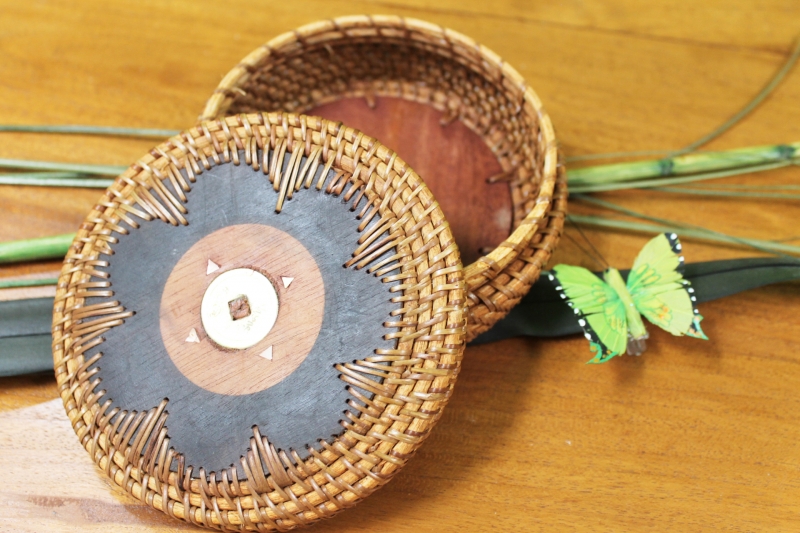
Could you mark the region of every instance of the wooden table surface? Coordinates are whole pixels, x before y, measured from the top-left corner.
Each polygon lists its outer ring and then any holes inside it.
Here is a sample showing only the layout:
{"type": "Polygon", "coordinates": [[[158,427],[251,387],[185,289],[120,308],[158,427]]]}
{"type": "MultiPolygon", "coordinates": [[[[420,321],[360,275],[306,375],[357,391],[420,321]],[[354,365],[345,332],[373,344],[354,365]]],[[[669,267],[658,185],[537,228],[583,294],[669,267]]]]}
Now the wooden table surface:
{"type": "MultiPolygon", "coordinates": [[[[391,483],[357,507],[315,527],[315,531],[775,531],[800,531],[800,285],[787,283],[701,305],[708,342],[674,337],[652,328],[648,352],[639,358],[625,356],[601,366],[587,365],[588,345],[582,338],[517,339],[468,348],[456,392],[438,427],[419,453],[391,483]]],[[[426,19],[464,33],[487,45],[516,67],[544,101],[566,155],[620,151],[680,148],[711,130],[744,105],[787,58],[799,28],[800,6],[795,0],[542,2],[442,0],[434,7],[424,0],[366,1],[243,2],[5,1],[0,11],[0,123],[72,123],[181,129],[191,126],[222,75],[247,53],[273,36],[317,19],[356,13],[390,13],[426,19]]],[[[68,427],[51,374],[0,379],[0,531],[168,531],[187,527],[141,505],[109,485],[91,463],[68,427]]],[[[654,192],[619,192],[604,197],[649,213],[753,237],[776,239],[800,235],[798,203],[707,199],[654,192]]],[[[0,187],[0,240],[74,232],[98,196],[98,191],[0,187]]],[[[146,152],[154,140],[0,133],[0,157],[127,165],[146,152]]],[[[800,140],[800,72],[794,72],[757,111],[708,148],[717,149],[800,140]]],[[[648,236],[603,230],[587,234],[612,264],[628,267],[648,236]]],[[[685,240],[688,262],[742,256],[753,253],[685,240]]],[[[797,169],[743,178],[739,182],[799,182],[797,169]]],[[[563,239],[556,260],[591,266],[571,242],[563,239]]],[[[52,271],[58,262],[0,268],[0,276],[52,271]]],[[[592,212],[575,201],[572,212],[592,212]]]]}

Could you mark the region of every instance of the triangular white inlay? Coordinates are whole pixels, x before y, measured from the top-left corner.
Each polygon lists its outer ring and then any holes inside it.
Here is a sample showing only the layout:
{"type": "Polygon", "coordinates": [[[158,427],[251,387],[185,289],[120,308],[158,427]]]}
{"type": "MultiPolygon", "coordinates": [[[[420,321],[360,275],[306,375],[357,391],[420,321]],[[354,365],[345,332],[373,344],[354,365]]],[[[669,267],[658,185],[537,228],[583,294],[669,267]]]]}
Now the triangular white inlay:
{"type": "Polygon", "coordinates": [[[195,328],[192,328],[188,336],[185,341],[185,342],[198,343],[201,341],[200,340],[197,333],[195,328]]]}
{"type": "Polygon", "coordinates": [[[220,269],[220,267],[215,263],[209,259],[208,261],[207,268],[207,275],[209,275],[214,272],[220,269]]]}
{"type": "Polygon", "coordinates": [[[288,288],[290,285],[294,280],[294,278],[292,277],[281,277],[282,283],[283,281],[284,288],[288,288]]]}
{"type": "Polygon", "coordinates": [[[260,356],[268,360],[273,360],[273,346],[269,346],[264,352],[260,354],[260,356]]]}

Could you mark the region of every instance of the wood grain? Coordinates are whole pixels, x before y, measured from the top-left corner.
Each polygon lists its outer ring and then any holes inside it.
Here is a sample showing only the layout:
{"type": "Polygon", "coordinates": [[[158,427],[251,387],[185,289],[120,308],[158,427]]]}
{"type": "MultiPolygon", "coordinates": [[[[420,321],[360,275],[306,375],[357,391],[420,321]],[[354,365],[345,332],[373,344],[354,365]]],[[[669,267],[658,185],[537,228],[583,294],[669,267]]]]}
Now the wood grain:
{"type": "Polygon", "coordinates": [[[426,182],[433,192],[450,224],[459,247],[464,265],[470,264],[505,240],[511,231],[512,209],[510,190],[506,183],[490,183],[486,180],[502,171],[497,159],[481,138],[458,120],[442,126],[443,113],[429,106],[396,98],[376,97],[372,107],[363,99],[346,99],[318,107],[308,112],[342,122],[377,139],[397,152],[426,182]]]}
{"type": "MultiPolygon", "coordinates": [[[[708,343],[652,331],[648,351],[640,358],[627,357],[599,367],[583,365],[589,353],[584,339],[517,339],[468,349],[453,399],[432,436],[396,480],[357,507],[315,528],[319,531],[646,531],[795,531],[800,517],[800,370],[797,351],[800,287],[790,284],[747,293],[701,306],[708,343]]],[[[0,22],[0,123],[81,123],[180,128],[191,125],[222,73],[267,39],[315,19],[361,12],[388,12],[421,18],[456,29],[489,46],[517,68],[545,102],[566,155],[624,150],[671,149],[686,145],[729,117],[757,92],[785,59],[796,31],[800,7],[787,0],[715,0],[690,9],[676,0],[491,4],[468,0],[430,3],[414,0],[385,3],[325,1],[220,4],[100,1],[3,4],[0,22]]],[[[0,490],[6,505],[0,531],[170,531],[182,527],[108,487],[74,438],[57,403],[54,382],[47,375],[0,380],[0,467],[9,481],[0,490]]],[[[797,203],[713,200],[654,192],[609,193],[603,197],[650,214],[762,239],[797,236],[797,203]]],[[[62,234],[76,228],[99,195],[97,191],[0,188],[0,239],[62,234]]],[[[154,141],[2,134],[0,156],[124,164],[143,154],[154,141]]],[[[800,73],[794,72],[754,114],[709,147],[727,148],[800,140],[800,73]]],[[[627,268],[649,236],[603,231],[586,232],[611,264],[627,268]]],[[[687,262],[753,254],[683,239],[687,262]]],[[[798,183],[796,169],[732,180],[738,183],[798,183]]],[[[555,260],[592,266],[574,244],[565,239],[555,260]]],[[[52,270],[54,263],[2,268],[2,275],[52,270]]],[[[595,212],[574,202],[573,212],[595,212]]]]}

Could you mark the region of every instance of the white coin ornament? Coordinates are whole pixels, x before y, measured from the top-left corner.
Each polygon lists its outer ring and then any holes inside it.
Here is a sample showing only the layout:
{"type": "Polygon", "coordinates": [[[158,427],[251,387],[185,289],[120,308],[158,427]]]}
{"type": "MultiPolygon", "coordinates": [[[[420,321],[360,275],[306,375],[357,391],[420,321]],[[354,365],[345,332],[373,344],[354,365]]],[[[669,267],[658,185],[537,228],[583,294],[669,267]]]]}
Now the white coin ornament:
{"type": "Polygon", "coordinates": [[[247,268],[239,268],[221,273],[209,286],[203,297],[201,308],[201,317],[203,326],[209,338],[222,347],[232,349],[245,349],[257,344],[270,332],[278,317],[279,303],[277,293],[269,279],[258,271],[247,268]]]}

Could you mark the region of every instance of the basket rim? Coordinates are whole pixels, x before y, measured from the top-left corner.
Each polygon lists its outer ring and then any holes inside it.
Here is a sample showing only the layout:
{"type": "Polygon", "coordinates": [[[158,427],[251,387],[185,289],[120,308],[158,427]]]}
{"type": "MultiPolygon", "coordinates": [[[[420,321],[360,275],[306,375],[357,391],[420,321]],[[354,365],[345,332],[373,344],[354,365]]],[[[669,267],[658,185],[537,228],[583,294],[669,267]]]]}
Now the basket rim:
{"type": "Polygon", "coordinates": [[[540,146],[544,145],[542,175],[535,204],[506,239],[488,254],[483,256],[464,268],[468,289],[473,292],[495,277],[496,273],[501,271],[518,259],[522,251],[541,228],[546,226],[546,216],[551,206],[558,177],[559,157],[554,127],[538,96],[511,65],[503,61],[498,54],[461,33],[420,19],[390,15],[350,15],[310,23],[277,36],[250,53],[225,75],[207,102],[199,120],[208,120],[220,114],[228,94],[249,78],[252,69],[279,49],[297,44],[317,34],[338,31],[345,35],[349,32],[371,28],[399,28],[417,31],[431,36],[451,45],[457,45],[477,51],[483,61],[501,71],[504,77],[516,84],[523,92],[524,100],[535,111],[541,133],[540,146]]]}

